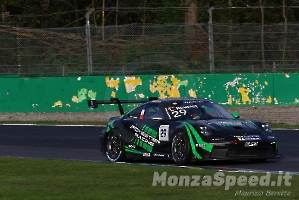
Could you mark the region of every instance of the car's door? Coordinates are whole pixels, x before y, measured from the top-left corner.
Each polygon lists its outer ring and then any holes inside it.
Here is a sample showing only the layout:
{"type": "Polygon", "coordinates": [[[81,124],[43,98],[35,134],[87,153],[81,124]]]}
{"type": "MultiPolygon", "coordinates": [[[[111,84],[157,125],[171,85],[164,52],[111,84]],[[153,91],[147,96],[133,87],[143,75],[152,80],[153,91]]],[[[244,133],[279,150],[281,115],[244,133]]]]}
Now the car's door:
{"type": "Polygon", "coordinates": [[[143,149],[149,152],[152,152],[154,147],[158,147],[165,144],[169,142],[169,125],[165,124],[166,123],[161,124],[162,119],[166,119],[165,112],[162,107],[162,106],[157,103],[148,103],[135,109],[128,113],[123,119],[123,124],[126,131],[126,143],[131,146],[137,149],[143,149]]]}
{"type": "Polygon", "coordinates": [[[163,145],[169,141],[169,125],[165,124],[166,118],[165,113],[161,104],[155,103],[148,103],[142,110],[136,125],[139,130],[141,130],[142,131],[137,134],[135,131],[137,141],[138,141],[139,146],[146,147],[148,147],[146,149],[150,152],[152,151],[154,147],[158,148],[159,150],[159,146],[163,145]]]}

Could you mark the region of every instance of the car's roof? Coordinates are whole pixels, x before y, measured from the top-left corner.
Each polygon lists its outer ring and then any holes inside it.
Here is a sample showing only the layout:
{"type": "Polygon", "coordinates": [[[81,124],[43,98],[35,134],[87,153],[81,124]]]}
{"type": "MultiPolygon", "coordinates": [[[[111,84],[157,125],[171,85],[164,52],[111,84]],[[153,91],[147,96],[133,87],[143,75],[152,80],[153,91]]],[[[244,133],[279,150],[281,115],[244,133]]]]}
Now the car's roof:
{"type": "Polygon", "coordinates": [[[214,102],[212,101],[207,99],[201,98],[166,98],[164,99],[154,100],[150,102],[155,102],[170,103],[176,102],[181,103],[185,103],[183,102],[188,103],[203,102],[214,102]]]}

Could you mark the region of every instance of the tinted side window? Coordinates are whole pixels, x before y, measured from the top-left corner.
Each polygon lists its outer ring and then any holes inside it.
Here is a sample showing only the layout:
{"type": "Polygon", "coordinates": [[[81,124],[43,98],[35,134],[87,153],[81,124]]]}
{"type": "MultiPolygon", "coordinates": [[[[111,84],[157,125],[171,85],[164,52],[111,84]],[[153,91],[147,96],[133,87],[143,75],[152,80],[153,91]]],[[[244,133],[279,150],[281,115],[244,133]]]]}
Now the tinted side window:
{"type": "Polygon", "coordinates": [[[145,110],[144,119],[148,119],[149,117],[153,115],[158,114],[162,116],[163,116],[163,114],[161,110],[160,109],[157,104],[153,104],[151,105],[147,105],[145,110]]]}

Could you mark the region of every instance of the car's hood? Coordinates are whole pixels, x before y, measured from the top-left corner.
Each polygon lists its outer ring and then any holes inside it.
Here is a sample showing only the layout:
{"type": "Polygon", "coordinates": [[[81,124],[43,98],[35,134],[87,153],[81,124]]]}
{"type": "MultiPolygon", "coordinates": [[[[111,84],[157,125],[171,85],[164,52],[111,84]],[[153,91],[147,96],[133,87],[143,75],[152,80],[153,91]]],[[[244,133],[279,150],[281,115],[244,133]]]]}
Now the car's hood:
{"type": "Polygon", "coordinates": [[[212,128],[213,132],[216,133],[227,134],[231,136],[235,136],[254,135],[260,135],[261,133],[259,127],[255,124],[249,120],[228,119],[227,119],[211,119],[213,120],[198,121],[199,124],[205,125],[211,128],[212,128]]]}

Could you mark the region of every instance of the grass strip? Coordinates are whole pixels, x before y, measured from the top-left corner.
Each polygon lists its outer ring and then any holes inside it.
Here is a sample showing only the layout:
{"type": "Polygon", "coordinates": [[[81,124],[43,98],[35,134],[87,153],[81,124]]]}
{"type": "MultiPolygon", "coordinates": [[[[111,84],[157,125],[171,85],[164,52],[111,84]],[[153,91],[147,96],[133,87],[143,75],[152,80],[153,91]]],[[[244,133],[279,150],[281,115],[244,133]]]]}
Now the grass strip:
{"type": "MultiPolygon", "coordinates": [[[[134,164],[130,164],[99,162],[92,162],[57,160],[31,159],[20,158],[0,157],[0,199],[44,200],[51,199],[64,199],[68,200],[83,199],[111,199],[115,200],[122,199],[128,199],[133,200],[138,199],[147,200],[164,199],[162,200],[191,199],[209,199],[213,200],[234,199],[257,199],[261,200],[268,199],[299,199],[299,175],[293,175],[290,181],[291,186],[285,186],[283,181],[281,186],[252,186],[248,185],[242,186],[231,186],[226,191],[224,185],[220,186],[203,186],[204,182],[210,175],[212,178],[216,171],[197,168],[183,168],[167,166],[159,166],[153,165],[147,166],[134,164]],[[166,181],[166,186],[161,186],[160,182],[156,186],[152,186],[154,173],[160,174],[167,172],[167,181],[172,180],[171,176],[179,177],[181,175],[196,176],[200,176],[199,186],[169,186],[166,181]]],[[[253,175],[260,177],[265,174],[223,172],[226,176],[236,176],[237,178],[243,175],[248,178],[253,175]]],[[[278,174],[271,174],[271,181],[278,181],[278,174]]]]}

